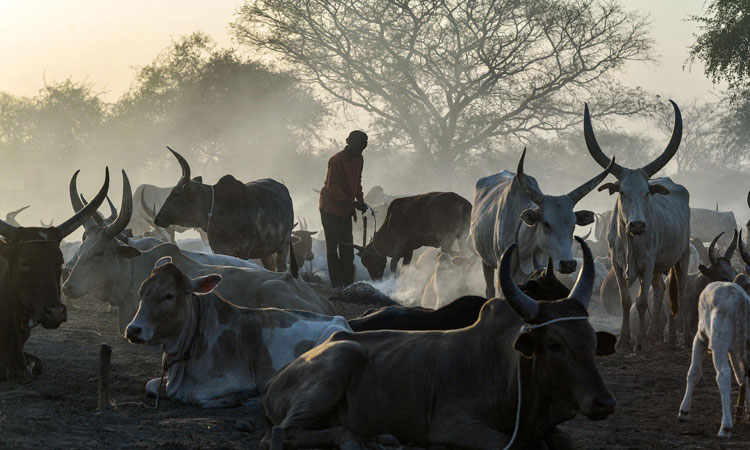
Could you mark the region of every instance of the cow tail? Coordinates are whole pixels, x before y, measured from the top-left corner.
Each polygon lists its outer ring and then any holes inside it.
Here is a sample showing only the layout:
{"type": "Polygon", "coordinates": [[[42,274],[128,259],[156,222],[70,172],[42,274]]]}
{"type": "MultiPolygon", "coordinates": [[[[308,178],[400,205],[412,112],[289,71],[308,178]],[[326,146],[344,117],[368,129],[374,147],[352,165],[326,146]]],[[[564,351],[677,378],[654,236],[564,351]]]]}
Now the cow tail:
{"type": "Polygon", "coordinates": [[[679,283],[678,276],[679,270],[675,269],[680,265],[678,264],[670,269],[669,284],[670,307],[673,315],[676,315],[678,311],[679,283]]]}
{"type": "Polygon", "coordinates": [[[293,241],[290,234],[289,248],[290,260],[290,272],[294,279],[298,278],[299,274],[299,269],[294,251],[293,246],[293,241]]]}

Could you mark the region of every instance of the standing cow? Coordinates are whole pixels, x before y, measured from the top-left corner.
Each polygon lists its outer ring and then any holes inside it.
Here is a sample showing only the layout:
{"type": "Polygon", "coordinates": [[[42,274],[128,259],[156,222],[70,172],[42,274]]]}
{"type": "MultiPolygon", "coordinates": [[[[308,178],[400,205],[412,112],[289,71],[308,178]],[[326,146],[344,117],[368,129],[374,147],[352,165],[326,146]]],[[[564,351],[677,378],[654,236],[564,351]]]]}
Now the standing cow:
{"type": "Polygon", "coordinates": [[[560,273],[572,273],[577,265],[572,252],[572,238],[575,225],[586,226],[594,222],[594,213],[586,210],[574,211],[574,206],[609,174],[610,167],[566,195],[554,196],[542,194],[534,178],[524,174],[523,167],[526,151],[525,148],[518,165],[517,175],[507,171],[479,179],[476,185],[474,204],[471,217],[471,238],[476,251],[482,259],[487,298],[495,296],[494,273],[503,251],[514,243],[518,242],[519,252],[513,263],[513,275],[515,280],[524,282],[534,270],[534,258],[545,262],[550,257],[560,273]]]}
{"type": "Polygon", "coordinates": [[[438,247],[445,253],[451,253],[455,241],[464,250],[469,227],[472,206],[468,200],[453,192],[432,192],[413,196],[394,199],[390,205],[384,222],[376,232],[371,242],[365,247],[354,245],[363,264],[367,269],[372,279],[377,280],[382,278],[386,267],[387,257],[391,258],[390,267],[391,273],[395,275],[399,260],[403,258],[403,265],[410,264],[414,250],[423,246],[438,247]]]}
{"type": "MultiPolygon", "coordinates": [[[[244,259],[261,258],[265,267],[270,270],[285,271],[287,258],[291,247],[291,233],[294,223],[293,203],[287,189],[283,184],[271,179],[264,179],[243,184],[231,175],[225,175],[214,185],[208,185],[190,177],[190,165],[179,153],[169,149],[178,160],[182,170],[182,177],[171,191],[154,220],[157,226],[179,225],[186,227],[199,227],[207,233],[210,246],[215,253],[224,254],[244,259]],[[273,258],[276,253],[275,264],[273,258]]],[[[296,258],[291,258],[292,275],[297,276],[296,258]]]]}
{"type": "MultiPolygon", "coordinates": [[[[682,134],[682,118],[677,104],[670,100],[675,110],[675,121],[671,140],[661,155],[642,168],[630,169],[616,164],[605,155],[596,141],[587,104],[584,113],[584,131],[587,148],[594,160],[602,167],[614,166],[611,173],[617,178],[617,183],[607,183],[598,190],[609,190],[610,195],[618,193],[607,236],[613,271],[617,281],[623,313],[621,331],[618,343],[619,348],[630,347],[629,315],[632,302],[629,289],[636,279],[640,280],[640,292],[636,302],[640,325],[636,349],[640,349],[646,340],[645,314],[648,308],[647,296],[649,288],[653,286],[655,310],[661,310],[665,285],[662,275],[674,267],[681,299],[686,289],[690,252],[689,246],[690,226],[689,194],[686,188],[665,177],[648,181],[669,162],[679,148],[682,134]]],[[[650,336],[655,339],[660,328],[658,314],[649,329],[650,336]]],[[[670,346],[675,344],[674,317],[670,315],[670,346]]],[[[683,321],[685,345],[689,345],[690,333],[687,322],[683,321]]],[[[673,314],[681,300],[672,298],[673,314]]]]}
{"type": "Polygon", "coordinates": [[[691,237],[700,239],[701,242],[710,242],[718,233],[723,233],[723,237],[718,242],[721,248],[725,248],[729,245],[733,231],[737,228],[737,223],[733,212],[729,211],[722,211],[700,208],[690,208],[690,227],[691,237]]]}

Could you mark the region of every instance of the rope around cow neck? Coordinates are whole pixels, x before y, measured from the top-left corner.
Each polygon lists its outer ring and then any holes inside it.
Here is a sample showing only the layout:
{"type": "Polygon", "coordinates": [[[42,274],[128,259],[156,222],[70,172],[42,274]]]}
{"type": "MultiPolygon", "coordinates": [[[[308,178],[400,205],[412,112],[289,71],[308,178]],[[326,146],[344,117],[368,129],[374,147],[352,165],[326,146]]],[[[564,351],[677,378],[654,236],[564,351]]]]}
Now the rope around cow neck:
{"type": "MultiPolygon", "coordinates": [[[[518,401],[514,431],[509,442],[502,450],[509,450],[513,444],[517,436],[520,426],[520,419],[522,400],[521,371],[521,361],[519,360],[517,377],[518,377],[517,381],[518,385],[517,394],[518,401]]],[[[588,320],[588,317],[582,316],[574,316],[570,317],[566,317],[554,319],[538,324],[525,324],[519,331],[519,335],[526,332],[552,324],[565,321],[582,320],[588,320]]]]}

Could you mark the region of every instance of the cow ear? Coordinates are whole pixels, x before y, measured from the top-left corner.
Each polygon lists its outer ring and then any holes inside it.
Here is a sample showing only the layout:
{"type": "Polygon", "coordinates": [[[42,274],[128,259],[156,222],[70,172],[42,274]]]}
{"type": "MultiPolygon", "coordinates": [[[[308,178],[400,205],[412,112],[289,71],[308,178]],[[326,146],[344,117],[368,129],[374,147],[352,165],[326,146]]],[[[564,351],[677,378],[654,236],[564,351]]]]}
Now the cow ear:
{"type": "Polygon", "coordinates": [[[616,336],[610,333],[601,331],[597,331],[596,334],[597,343],[596,348],[596,356],[607,356],[611,355],[615,353],[616,336]]]}
{"type": "Polygon", "coordinates": [[[536,342],[534,336],[527,332],[524,332],[519,335],[514,342],[513,347],[523,355],[524,357],[529,358],[533,357],[535,349],[536,342]]]}
{"type": "Polygon", "coordinates": [[[581,226],[585,226],[589,225],[593,223],[595,219],[595,214],[591,211],[585,210],[575,211],[576,221],[576,225],[581,226]]]}
{"type": "Polygon", "coordinates": [[[216,274],[213,274],[204,276],[191,279],[191,289],[193,293],[202,294],[207,294],[214,290],[218,286],[222,279],[220,275],[216,274]]]}
{"type": "Polygon", "coordinates": [[[192,180],[198,182],[198,183],[202,183],[202,176],[197,176],[192,179],[192,180]]]}
{"type": "Polygon", "coordinates": [[[539,220],[539,214],[537,210],[533,209],[525,209],[521,214],[521,218],[529,227],[533,226],[537,224],[539,220]]]}
{"type": "Polygon", "coordinates": [[[166,264],[174,262],[173,261],[171,256],[164,256],[155,262],[154,267],[154,269],[166,264]]]}
{"type": "Polygon", "coordinates": [[[619,186],[615,183],[605,183],[597,189],[600,192],[606,189],[609,190],[609,195],[611,195],[617,192],[619,192],[619,186]]]}
{"type": "Polygon", "coordinates": [[[699,270],[701,274],[709,278],[711,278],[711,273],[709,269],[709,268],[702,264],[700,265],[699,266],[699,270]]]}
{"type": "Polygon", "coordinates": [[[117,250],[118,255],[128,259],[137,257],[143,254],[139,250],[131,246],[127,245],[120,245],[117,250]]]}
{"type": "Polygon", "coordinates": [[[649,194],[653,195],[656,194],[665,195],[669,195],[671,191],[667,188],[661,185],[655,184],[649,184],[649,194]]]}

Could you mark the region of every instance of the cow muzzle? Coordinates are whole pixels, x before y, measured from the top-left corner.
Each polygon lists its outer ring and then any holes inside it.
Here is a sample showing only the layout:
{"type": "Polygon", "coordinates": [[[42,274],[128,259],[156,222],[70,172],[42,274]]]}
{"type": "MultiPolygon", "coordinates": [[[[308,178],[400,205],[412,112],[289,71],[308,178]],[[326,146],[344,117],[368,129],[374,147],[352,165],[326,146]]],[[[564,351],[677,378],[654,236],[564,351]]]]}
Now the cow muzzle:
{"type": "Polygon", "coordinates": [[[146,341],[142,337],[143,331],[141,327],[136,325],[130,324],[126,329],[125,335],[128,340],[133,343],[143,343],[146,341]]]}
{"type": "Polygon", "coordinates": [[[62,323],[67,321],[67,310],[65,304],[61,304],[56,306],[44,306],[41,317],[37,320],[45,329],[54,329],[59,327],[62,323]]]}
{"type": "Polygon", "coordinates": [[[559,261],[559,272],[565,274],[569,274],[575,271],[577,266],[577,262],[573,259],[574,260],[563,260],[559,261]]]}
{"type": "Polygon", "coordinates": [[[646,223],[643,221],[630,221],[627,225],[627,233],[634,235],[642,235],[646,230],[646,223]]]}

